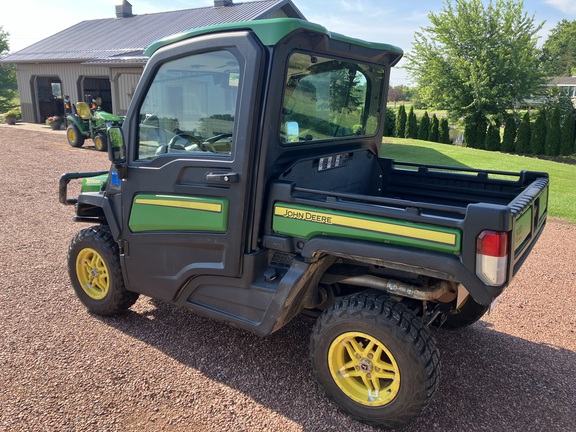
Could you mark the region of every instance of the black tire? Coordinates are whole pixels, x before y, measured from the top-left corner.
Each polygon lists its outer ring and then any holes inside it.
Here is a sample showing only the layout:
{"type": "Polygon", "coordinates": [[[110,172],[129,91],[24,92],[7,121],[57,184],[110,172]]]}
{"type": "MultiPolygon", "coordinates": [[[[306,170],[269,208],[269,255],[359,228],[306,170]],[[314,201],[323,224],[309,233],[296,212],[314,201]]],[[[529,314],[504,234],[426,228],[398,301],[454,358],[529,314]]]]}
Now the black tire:
{"type": "Polygon", "coordinates": [[[415,419],[429,403],[438,385],[440,369],[439,353],[434,340],[427,328],[404,304],[396,302],[382,294],[355,294],[339,301],[322,313],[315,324],[311,338],[310,353],[314,373],[318,381],[330,398],[342,409],[354,418],[370,425],[378,427],[395,428],[405,425],[415,419]]]}
{"type": "Polygon", "coordinates": [[[481,319],[489,309],[489,306],[482,305],[478,303],[469,296],[468,296],[458,313],[447,315],[445,320],[441,327],[450,330],[457,330],[468,327],[481,319]]]}
{"type": "Polygon", "coordinates": [[[101,132],[98,133],[97,132],[93,138],[93,142],[95,147],[97,151],[106,152],[108,147],[107,144],[107,138],[105,133],[101,132]]]}
{"type": "Polygon", "coordinates": [[[68,142],[72,147],[80,147],[84,144],[85,138],[78,128],[74,123],[70,123],[66,130],[66,134],[68,142]]]}
{"type": "Polygon", "coordinates": [[[138,298],[138,294],[126,290],[123,279],[119,258],[119,251],[117,243],[115,242],[108,226],[101,225],[84,229],[77,233],[70,243],[68,254],[68,269],[71,282],[77,296],[87,309],[99,315],[111,315],[123,312],[132,306],[138,298]]]}

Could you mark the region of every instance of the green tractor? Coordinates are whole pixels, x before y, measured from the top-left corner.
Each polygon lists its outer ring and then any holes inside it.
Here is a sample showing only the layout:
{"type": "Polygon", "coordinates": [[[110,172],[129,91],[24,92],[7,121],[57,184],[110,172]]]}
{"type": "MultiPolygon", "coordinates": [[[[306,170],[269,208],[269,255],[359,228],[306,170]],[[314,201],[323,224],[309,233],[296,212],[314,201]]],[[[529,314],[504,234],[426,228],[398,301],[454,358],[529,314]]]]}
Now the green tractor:
{"type": "Polygon", "coordinates": [[[93,99],[90,106],[85,102],[79,102],[75,105],[71,104],[68,96],[65,96],[65,105],[67,116],[67,125],[66,134],[69,144],[73,147],[81,147],[87,137],[92,139],[96,150],[101,151],[107,151],[107,137],[106,132],[108,127],[115,126],[121,126],[123,122],[124,118],[107,112],[100,109],[101,99],[99,98],[93,99]]]}

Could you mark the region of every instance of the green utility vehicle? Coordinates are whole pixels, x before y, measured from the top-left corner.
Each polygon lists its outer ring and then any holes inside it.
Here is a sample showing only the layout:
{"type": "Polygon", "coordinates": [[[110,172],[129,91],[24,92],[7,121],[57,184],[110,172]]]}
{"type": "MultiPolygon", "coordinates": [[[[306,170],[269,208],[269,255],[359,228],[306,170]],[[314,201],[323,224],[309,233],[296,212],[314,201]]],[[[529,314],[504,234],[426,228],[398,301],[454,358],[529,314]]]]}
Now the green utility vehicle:
{"type": "Polygon", "coordinates": [[[100,103],[99,98],[92,101],[90,106],[87,102],[79,102],[73,106],[67,96],[65,96],[65,107],[67,114],[67,125],[66,134],[68,142],[72,147],[81,147],[84,143],[86,138],[92,138],[96,150],[101,151],[107,151],[107,127],[122,126],[123,118],[107,112],[100,109],[100,103]]]}
{"type": "Polygon", "coordinates": [[[400,60],[403,51],[393,46],[357,40],[326,31],[322,26],[294,19],[276,19],[215,26],[194,30],[152,44],[145,53],[150,56],[122,127],[108,129],[111,171],[63,174],[60,181],[60,202],[75,205],[76,221],[92,223],[72,239],[67,258],[74,291],[89,310],[105,316],[127,310],[142,293],[266,337],[302,313],[318,316],[310,341],[310,357],[317,380],[338,406],[360,421],[382,427],[398,427],[414,419],[427,406],[439,383],[439,357],[430,326],[463,327],[480,319],[514,277],[541,234],[547,220],[548,174],[528,171],[513,173],[397,162],[380,156],[390,68],[400,60]],[[74,179],[84,179],[78,199],[67,198],[68,183],[74,179]]]}

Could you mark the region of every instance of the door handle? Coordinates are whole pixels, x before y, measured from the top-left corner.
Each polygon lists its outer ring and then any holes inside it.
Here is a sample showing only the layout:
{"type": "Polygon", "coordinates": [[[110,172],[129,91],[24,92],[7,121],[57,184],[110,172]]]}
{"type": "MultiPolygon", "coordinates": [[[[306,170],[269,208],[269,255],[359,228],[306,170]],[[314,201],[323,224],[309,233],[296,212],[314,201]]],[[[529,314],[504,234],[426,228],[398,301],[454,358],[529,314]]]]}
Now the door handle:
{"type": "Polygon", "coordinates": [[[239,182],[240,178],[239,174],[234,172],[210,172],[206,174],[205,179],[206,183],[217,184],[228,184],[235,183],[239,182]]]}

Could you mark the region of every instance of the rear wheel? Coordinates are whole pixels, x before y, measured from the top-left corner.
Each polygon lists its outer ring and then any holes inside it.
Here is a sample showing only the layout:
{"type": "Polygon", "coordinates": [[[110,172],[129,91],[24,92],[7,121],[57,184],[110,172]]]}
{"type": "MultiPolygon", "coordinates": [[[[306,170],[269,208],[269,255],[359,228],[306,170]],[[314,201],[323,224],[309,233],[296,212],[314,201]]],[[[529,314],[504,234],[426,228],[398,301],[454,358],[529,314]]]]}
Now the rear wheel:
{"type": "Polygon", "coordinates": [[[486,313],[489,309],[489,306],[479,304],[470,296],[468,296],[459,310],[458,313],[447,315],[442,327],[451,330],[458,330],[469,326],[480,320],[486,313]]]}
{"type": "Polygon", "coordinates": [[[81,147],[84,143],[85,138],[78,128],[75,124],[72,123],[67,126],[66,134],[68,142],[72,147],[81,147]]]}
{"type": "Polygon", "coordinates": [[[104,152],[107,151],[107,138],[105,134],[101,132],[99,132],[94,136],[93,141],[96,150],[104,152]]]}
{"type": "Polygon", "coordinates": [[[347,297],[337,302],[320,316],[314,328],[311,339],[310,352],[314,373],[327,394],[342,409],[358,420],[377,427],[397,428],[408,423],[418,416],[430,401],[437,387],[439,375],[439,354],[432,336],[419,318],[414,315],[406,306],[390,299],[386,296],[374,294],[360,294],[347,297]]]}
{"type": "Polygon", "coordinates": [[[68,254],[68,269],[72,285],[79,299],[90,311],[102,315],[111,315],[125,311],[134,304],[138,297],[137,293],[129,292],[125,288],[120,265],[118,245],[114,240],[108,226],[95,226],[80,231],[71,241],[68,254]]]}

